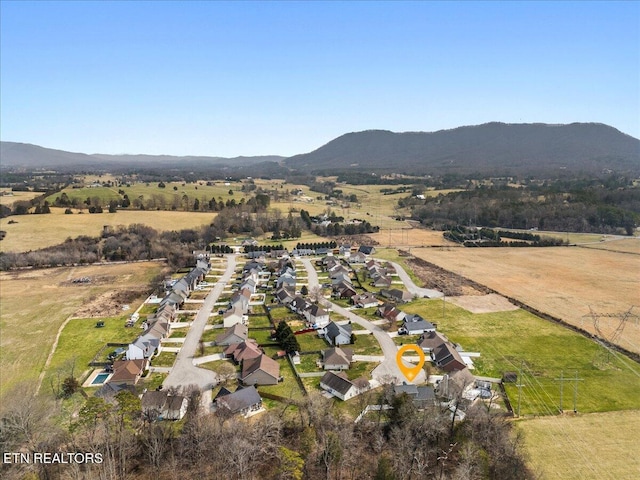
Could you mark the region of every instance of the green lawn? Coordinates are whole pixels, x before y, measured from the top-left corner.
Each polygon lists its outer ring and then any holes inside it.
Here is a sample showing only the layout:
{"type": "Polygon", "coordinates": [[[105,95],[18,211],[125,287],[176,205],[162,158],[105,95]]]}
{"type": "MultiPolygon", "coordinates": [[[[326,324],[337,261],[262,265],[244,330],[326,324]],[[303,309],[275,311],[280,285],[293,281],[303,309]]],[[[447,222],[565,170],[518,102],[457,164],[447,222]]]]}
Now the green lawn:
{"type": "Polygon", "coordinates": [[[249,337],[255,339],[260,345],[264,344],[273,343],[275,342],[269,337],[271,336],[270,330],[253,330],[249,329],[249,337]]]}
{"type": "Polygon", "coordinates": [[[327,343],[322,338],[318,337],[317,332],[311,332],[299,335],[295,335],[297,340],[300,345],[302,352],[311,351],[322,350],[328,348],[327,343]]]}
{"type": "Polygon", "coordinates": [[[158,367],[172,367],[175,362],[177,354],[174,352],[162,352],[151,359],[151,365],[158,367]]]}
{"type": "Polygon", "coordinates": [[[307,355],[300,355],[301,363],[298,365],[296,365],[296,370],[297,369],[299,373],[307,373],[320,371],[316,364],[317,361],[321,358],[319,354],[311,354],[307,355]]]}
{"type": "Polygon", "coordinates": [[[210,329],[204,331],[201,337],[201,341],[206,342],[216,341],[215,340],[215,338],[223,333],[225,331],[222,329],[210,329]]]}
{"type": "Polygon", "coordinates": [[[303,393],[298,384],[295,378],[295,375],[292,368],[287,359],[281,359],[277,361],[280,365],[280,375],[285,379],[276,385],[260,386],[258,388],[259,392],[265,392],[276,395],[295,400],[303,400],[303,393]]]}
{"type": "Polygon", "coordinates": [[[173,329],[169,338],[184,338],[186,337],[189,330],[188,328],[176,328],[178,329],[173,329]]]}
{"type": "Polygon", "coordinates": [[[138,312],[141,315],[147,315],[152,314],[156,312],[158,308],[158,304],[144,304],[140,309],[138,312]]]}
{"type": "Polygon", "coordinates": [[[149,390],[154,390],[161,385],[168,375],[169,374],[163,373],[151,373],[146,377],[142,378],[141,381],[145,388],[149,390]]]}
{"type": "Polygon", "coordinates": [[[250,328],[269,327],[273,327],[267,315],[252,315],[250,316],[249,317],[249,324],[250,328]]]}
{"type": "MultiPolygon", "coordinates": [[[[481,314],[473,314],[451,304],[447,304],[444,320],[442,316],[442,301],[422,299],[411,303],[405,310],[410,313],[420,313],[428,319],[437,321],[439,330],[468,351],[481,352],[481,357],[473,359],[475,366],[474,374],[501,378],[503,371],[518,371],[522,366],[523,372],[521,410],[522,414],[548,414],[555,413],[559,404],[560,384],[557,380],[563,372],[564,378],[577,376],[582,380],[578,382],[577,409],[581,412],[597,412],[640,408],[640,366],[620,354],[613,355],[609,364],[601,363],[603,347],[583,336],[563,327],[539,318],[523,310],[481,314]]],[[[564,410],[573,409],[573,383],[566,381],[564,385],[564,410]]],[[[514,385],[507,385],[506,389],[514,409],[517,405],[518,390],[514,385]]]]}
{"type": "Polygon", "coordinates": [[[368,335],[356,335],[356,340],[355,344],[347,346],[353,349],[355,354],[368,355],[382,355],[383,353],[381,348],[377,340],[373,334],[368,335]]]}
{"type": "Polygon", "coordinates": [[[122,316],[97,319],[73,319],[68,322],[61,334],[56,349],[46,373],[42,386],[43,390],[48,388],[51,378],[59,372],[62,378],[69,375],[71,367],[74,366],[74,373],[77,378],[89,368],[88,364],[103,346],[110,342],[119,343],[128,343],[134,340],[140,333],[140,329],[123,327],[127,316],[122,316]],[[104,327],[96,328],[97,321],[104,321],[104,327]]]}
{"type": "Polygon", "coordinates": [[[364,377],[369,380],[371,377],[371,373],[379,364],[376,362],[363,362],[359,361],[351,364],[349,369],[345,371],[345,372],[350,380],[353,380],[360,377],[364,377]]]}
{"type": "Polygon", "coordinates": [[[281,306],[279,307],[271,307],[271,314],[276,324],[281,320],[284,319],[297,318],[297,315],[292,312],[286,307],[281,306]]]}
{"type": "Polygon", "coordinates": [[[415,344],[419,341],[420,337],[420,335],[402,335],[404,336],[399,336],[393,337],[393,340],[396,345],[415,344]]]}

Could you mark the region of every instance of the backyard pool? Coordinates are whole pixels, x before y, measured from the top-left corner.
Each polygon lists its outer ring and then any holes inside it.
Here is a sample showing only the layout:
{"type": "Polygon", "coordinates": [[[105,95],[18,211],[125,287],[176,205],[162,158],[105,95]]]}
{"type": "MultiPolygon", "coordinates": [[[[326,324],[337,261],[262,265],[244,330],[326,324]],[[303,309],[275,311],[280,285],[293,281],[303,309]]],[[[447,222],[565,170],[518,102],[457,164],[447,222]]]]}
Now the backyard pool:
{"type": "Polygon", "coordinates": [[[103,384],[110,375],[110,373],[100,373],[95,377],[91,383],[93,385],[99,385],[103,384]]]}

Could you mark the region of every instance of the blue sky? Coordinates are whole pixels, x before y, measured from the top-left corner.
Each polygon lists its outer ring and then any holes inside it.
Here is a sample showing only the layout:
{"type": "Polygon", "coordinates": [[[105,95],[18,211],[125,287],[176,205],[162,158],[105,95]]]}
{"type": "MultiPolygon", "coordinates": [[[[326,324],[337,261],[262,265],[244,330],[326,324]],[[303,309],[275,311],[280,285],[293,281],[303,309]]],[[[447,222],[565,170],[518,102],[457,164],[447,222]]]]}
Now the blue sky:
{"type": "Polygon", "coordinates": [[[310,151],[344,133],[369,129],[400,131],[431,131],[488,122],[532,123],[602,122],[640,138],[640,2],[244,2],[31,2],[2,0],[0,14],[0,138],[84,153],[131,153],[228,156],[273,154],[288,155],[310,151]]]}

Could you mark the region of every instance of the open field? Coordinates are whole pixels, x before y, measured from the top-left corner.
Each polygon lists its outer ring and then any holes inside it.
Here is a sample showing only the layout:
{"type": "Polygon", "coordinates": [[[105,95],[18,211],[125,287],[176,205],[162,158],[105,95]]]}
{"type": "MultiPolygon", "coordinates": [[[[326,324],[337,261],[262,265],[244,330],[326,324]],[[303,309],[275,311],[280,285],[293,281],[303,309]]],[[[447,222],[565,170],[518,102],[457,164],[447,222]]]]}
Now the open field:
{"type": "Polygon", "coordinates": [[[637,237],[633,238],[628,238],[605,241],[594,244],[581,245],[582,247],[616,252],[629,253],[640,255],[640,238],[637,237]]]}
{"type": "Polygon", "coordinates": [[[377,242],[380,246],[398,248],[403,248],[427,246],[459,247],[458,245],[444,238],[443,232],[412,227],[406,222],[396,222],[395,228],[384,230],[374,234],[368,235],[377,242]]]}
{"type": "MultiPolygon", "coordinates": [[[[577,374],[580,378],[577,408],[579,412],[597,412],[619,410],[640,409],[640,365],[619,354],[611,356],[608,362],[601,346],[590,339],[559,325],[539,318],[521,309],[510,311],[478,314],[474,314],[447,302],[443,313],[443,300],[420,299],[405,305],[402,309],[409,313],[419,313],[429,320],[438,323],[438,330],[470,352],[479,352],[481,356],[473,359],[475,366],[474,375],[501,377],[505,371],[523,371],[521,415],[553,415],[557,413],[560,401],[559,377],[572,378],[577,374]]],[[[564,411],[573,410],[573,383],[565,382],[563,404],[564,411]]],[[[507,384],[506,389],[515,410],[519,391],[514,384],[507,384]]]]}
{"type": "MultiPolygon", "coordinates": [[[[627,311],[632,305],[636,305],[635,312],[640,315],[639,294],[640,256],[600,250],[572,247],[549,247],[545,248],[519,248],[453,249],[449,251],[437,249],[412,249],[412,254],[485,285],[503,294],[517,299],[541,311],[558,317],[589,332],[594,333],[593,319],[582,317],[589,314],[589,305],[597,312],[616,313],[627,311]]],[[[640,353],[640,324],[629,320],[617,343],[628,350],[640,353]]],[[[609,337],[619,324],[619,320],[612,318],[600,318],[600,327],[609,337]]]]}
{"type": "Polygon", "coordinates": [[[41,192],[19,191],[11,191],[8,189],[4,188],[0,190],[0,191],[5,192],[11,192],[7,195],[0,195],[0,205],[10,205],[18,201],[27,201],[32,199],[42,194],[41,192]]]}
{"type": "MultiPolygon", "coordinates": [[[[84,305],[117,287],[120,290],[136,289],[147,283],[162,270],[162,265],[154,262],[141,262],[143,263],[32,270],[0,273],[0,369],[0,398],[19,381],[27,380],[35,383],[45,363],[60,327],[68,317],[72,316],[84,305]],[[82,284],[73,284],[70,280],[84,276],[105,280],[96,283],[82,284]]],[[[78,365],[78,371],[88,368],[78,365]]]]}
{"type": "Polygon", "coordinates": [[[531,468],[540,475],[541,480],[572,480],[601,479],[632,480],[640,477],[640,457],[636,453],[640,448],[640,411],[630,411],[602,413],[574,416],[529,419],[516,422],[517,429],[523,432],[531,468]]]}
{"type": "Polygon", "coordinates": [[[114,227],[121,225],[145,224],[159,231],[176,230],[199,227],[210,224],[216,214],[209,212],[150,211],[130,210],[120,210],[116,213],[88,214],[80,214],[64,215],[64,209],[51,207],[51,214],[41,215],[26,215],[9,217],[0,220],[0,229],[6,231],[7,235],[0,243],[0,251],[25,252],[59,244],[63,242],[68,238],[74,238],[81,235],[96,236],[100,235],[105,224],[114,227]],[[13,220],[18,223],[8,224],[8,220],[13,220]]]}

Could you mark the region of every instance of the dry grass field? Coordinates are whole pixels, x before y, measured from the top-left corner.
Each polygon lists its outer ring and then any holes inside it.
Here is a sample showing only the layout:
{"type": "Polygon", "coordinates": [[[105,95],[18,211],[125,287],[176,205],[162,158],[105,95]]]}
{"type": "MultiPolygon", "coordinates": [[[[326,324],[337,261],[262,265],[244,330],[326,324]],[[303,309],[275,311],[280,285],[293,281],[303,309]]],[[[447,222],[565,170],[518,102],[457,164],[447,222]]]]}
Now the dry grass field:
{"type": "MultiPolygon", "coordinates": [[[[627,311],[632,305],[636,305],[635,313],[640,314],[640,256],[609,251],[575,247],[563,248],[504,248],[464,249],[460,248],[444,249],[412,249],[411,253],[437,265],[488,286],[501,293],[519,300],[543,312],[551,314],[593,333],[593,320],[582,316],[589,314],[589,305],[597,312],[614,313],[627,311]]],[[[640,353],[640,324],[630,321],[626,325],[617,343],[627,349],[640,353]]],[[[608,337],[619,324],[618,319],[602,318],[599,326],[608,337]]]]}
{"type": "Polygon", "coordinates": [[[153,211],[121,210],[116,213],[88,214],[90,213],[65,215],[64,209],[51,207],[51,214],[45,215],[26,215],[9,217],[0,220],[0,229],[6,231],[7,235],[0,243],[0,251],[24,252],[59,244],[63,242],[68,238],[74,238],[81,235],[99,236],[104,225],[116,226],[142,223],[161,231],[195,228],[210,224],[216,213],[207,212],[153,211]],[[9,219],[18,223],[9,224],[9,219]]]}
{"type": "Polygon", "coordinates": [[[382,246],[388,246],[392,248],[397,248],[406,249],[415,247],[430,246],[449,247],[458,248],[458,245],[445,239],[442,232],[438,231],[428,230],[421,228],[413,228],[408,222],[396,222],[396,227],[381,231],[375,234],[368,235],[382,246]]]}
{"type": "Polygon", "coordinates": [[[10,192],[10,195],[0,195],[0,205],[10,205],[18,201],[27,201],[32,199],[43,194],[39,192],[20,192],[22,191],[11,192],[7,189],[1,189],[0,191],[5,192],[10,192]]]}
{"type": "Polygon", "coordinates": [[[628,238],[609,241],[586,245],[582,245],[582,247],[595,249],[612,251],[614,252],[631,253],[640,255],[640,236],[635,238],[628,238]]]}
{"type": "Polygon", "coordinates": [[[529,456],[529,464],[542,480],[589,480],[593,479],[634,480],[640,477],[640,411],[626,411],[588,414],[577,416],[550,417],[531,419],[516,422],[517,428],[524,433],[525,443],[529,456]]]}
{"type": "Polygon", "coordinates": [[[18,271],[0,273],[0,369],[0,398],[17,383],[24,380],[36,382],[50,352],[59,328],[67,318],[75,314],[83,305],[112,290],[140,289],[161,271],[162,264],[151,262],[141,263],[18,271]],[[88,276],[93,282],[86,284],[73,284],[72,279],[88,276]]]}

